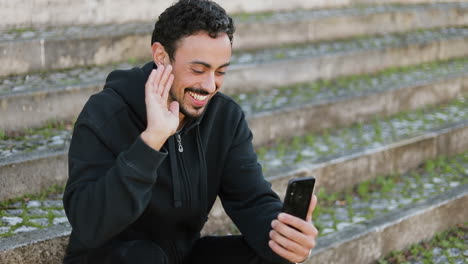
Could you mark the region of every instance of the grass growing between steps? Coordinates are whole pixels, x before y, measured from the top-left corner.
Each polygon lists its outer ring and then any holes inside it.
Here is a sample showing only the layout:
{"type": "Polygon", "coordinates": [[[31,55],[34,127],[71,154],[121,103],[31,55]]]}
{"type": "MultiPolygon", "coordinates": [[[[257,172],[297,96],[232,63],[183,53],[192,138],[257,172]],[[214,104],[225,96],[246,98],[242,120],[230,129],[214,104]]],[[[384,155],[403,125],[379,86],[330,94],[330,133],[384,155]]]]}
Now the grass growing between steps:
{"type": "Polygon", "coordinates": [[[418,84],[422,82],[428,82],[437,80],[441,80],[468,73],[468,58],[462,58],[453,60],[439,61],[406,67],[399,67],[391,68],[376,74],[369,74],[341,77],[331,80],[322,80],[272,89],[233,95],[233,99],[240,104],[243,110],[247,113],[252,113],[278,109],[287,106],[295,106],[309,104],[315,102],[319,103],[325,100],[332,100],[338,98],[350,96],[355,96],[375,92],[380,92],[418,84]]]}
{"type": "Polygon", "coordinates": [[[401,12],[438,7],[444,7],[448,6],[455,7],[461,6],[457,3],[439,4],[435,5],[435,4],[430,5],[426,4],[404,4],[396,3],[388,4],[383,5],[355,4],[344,7],[326,7],[310,9],[298,9],[290,11],[265,12],[249,13],[238,13],[232,15],[233,19],[238,23],[270,22],[274,21],[303,20],[322,17],[339,17],[349,15],[355,15],[373,14],[389,12],[401,12]]]}
{"type": "Polygon", "coordinates": [[[47,89],[50,90],[79,85],[88,85],[91,83],[99,83],[103,85],[108,74],[112,71],[118,69],[129,69],[138,65],[141,66],[149,61],[139,61],[133,58],[129,58],[126,62],[112,63],[106,65],[92,66],[78,67],[53,71],[50,70],[44,71],[31,72],[25,75],[13,75],[0,78],[0,95],[30,91],[47,89]]]}
{"type": "Polygon", "coordinates": [[[67,222],[65,214],[63,210],[62,195],[64,191],[64,186],[54,185],[38,194],[26,195],[21,197],[0,202],[0,237],[8,237],[20,233],[48,227],[67,222]]]}
{"type": "Polygon", "coordinates": [[[468,222],[463,224],[440,233],[430,240],[416,244],[405,250],[393,252],[387,256],[378,260],[378,264],[457,264],[468,263],[468,222]]]}
{"type": "MultiPolygon", "coordinates": [[[[348,188],[339,192],[328,192],[324,189],[317,190],[318,204],[313,215],[314,224],[320,232],[320,236],[328,235],[374,219],[378,217],[383,217],[397,210],[414,206],[415,204],[444,193],[456,187],[468,184],[468,152],[449,158],[441,156],[435,159],[426,161],[417,168],[405,174],[398,174],[382,175],[348,188]]],[[[239,230],[232,223],[220,230],[215,231],[215,235],[239,234],[239,230]]]]}
{"type": "MultiPolygon", "coordinates": [[[[334,233],[350,226],[364,222],[391,212],[399,208],[405,207],[434,196],[461,185],[468,184],[468,152],[450,158],[442,157],[427,161],[418,168],[407,174],[380,176],[376,178],[359,184],[341,192],[329,193],[322,189],[317,192],[319,203],[314,213],[314,223],[323,235],[334,233]]],[[[25,232],[67,222],[63,209],[61,198],[64,188],[63,186],[55,186],[38,195],[30,195],[0,203],[0,237],[8,237],[20,232],[25,232]]],[[[235,234],[239,232],[235,226],[231,224],[220,230],[215,234],[235,234]]]]}
{"type": "Polygon", "coordinates": [[[397,209],[413,205],[418,202],[443,193],[458,186],[468,184],[468,152],[450,158],[440,157],[434,160],[428,160],[418,168],[408,173],[380,176],[364,182],[340,192],[329,193],[323,189],[318,190],[317,194],[319,202],[313,216],[314,222],[323,235],[329,234],[338,231],[351,225],[370,220],[376,217],[380,217],[397,209]]]}
{"type": "Polygon", "coordinates": [[[300,58],[317,56],[362,50],[379,49],[390,47],[400,47],[415,44],[427,44],[438,41],[468,36],[468,27],[449,27],[440,29],[424,29],[401,33],[388,34],[373,36],[361,36],[339,40],[318,42],[314,43],[285,45],[280,47],[262,49],[247,51],[235,51],[231,58],[231,64],[246,64],[272,62],[276,60],[300,58]]]}
{"type": "Polygon", "coordinates": [[[50,121],[42,127],[28,129],[19,131],[12,131],[0,132],[0,159],[8,157],[20,153],[33,152],[31,151],[43,150],[62,149],[67,146],[71,138],[71,132],[75,121],[50,121]]]}
{"type": "MultiPolygon", "coordinates": [[[[67,130],[71,131],[74,125],[74,121],[48,121],[44,126],[17,131],[9,131],[3,132],[4,134],[2,139],[7,140],[23,140],[27,138],[35,135],[39,135],[45,137],[49,137],[53,135],[57,130],[67,130]]],[[[1,131],[0,134],[1,137],[1,131]]]]}
{"type": "Polygon", "coordinates": [[[402,112],[396,115],[386,118],[381,119],[376,117],[374,121],[363,124],[359,123],[349,127],[340,128],[332,130],[326,130],[320,133],[313,132],[302,136],[297,136],[291,139],[281,139],[268,145],[261,146],[257,148],[257,154],[265,172],[269,172],[281,169],[297,166],[302,162],[314,163],[324,159],[353,152],[360,150],[379,147],[408,138],[420,135],[426,132],[460,122],[465,122],[468,118],[468,103],[463,97],[444,105],[433,107],[428,107],[414,111],[402,112]]]}

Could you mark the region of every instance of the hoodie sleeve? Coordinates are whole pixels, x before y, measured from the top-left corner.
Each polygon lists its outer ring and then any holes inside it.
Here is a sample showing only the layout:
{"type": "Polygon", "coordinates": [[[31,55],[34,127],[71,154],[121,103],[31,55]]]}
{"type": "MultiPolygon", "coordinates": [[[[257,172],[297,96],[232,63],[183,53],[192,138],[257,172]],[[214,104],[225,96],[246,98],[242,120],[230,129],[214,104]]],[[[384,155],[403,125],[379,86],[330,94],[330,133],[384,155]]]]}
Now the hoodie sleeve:
{"type": "Polygon", "coordinates": [[[271,184],[264,179],[262,172],[261,166],[258,162],[252,143],[252,134],[248,126],[243,114],[242,114],[235,129],[233,140],[227,155],[221,186],[220,196],[224,209],[234,222],[241,232],[249,245],[255,250],[257,254],[270,263],[290,263],[275,254],[268,245],[272,219],[276,219],[282,208],[282,203],[277,195],[271,188],[271,184]]]}
{"type": "Polygon", "coordinates": [[[69,152],[69,177],[64,195],[64,205],[67,216],[74,232],[80,241],[88,248],[94,248],[98,247],[123,230],[140,216],[151,199],[151,190],[158,177],[156,171],[166,157],[167,153],[157,151],[146,145],[139,136],[126,151],[119,153],[117,157],[109,150],[103,142],[103,137],[92,123],[86,120],[79,120],[75,126],[69,152]]]}

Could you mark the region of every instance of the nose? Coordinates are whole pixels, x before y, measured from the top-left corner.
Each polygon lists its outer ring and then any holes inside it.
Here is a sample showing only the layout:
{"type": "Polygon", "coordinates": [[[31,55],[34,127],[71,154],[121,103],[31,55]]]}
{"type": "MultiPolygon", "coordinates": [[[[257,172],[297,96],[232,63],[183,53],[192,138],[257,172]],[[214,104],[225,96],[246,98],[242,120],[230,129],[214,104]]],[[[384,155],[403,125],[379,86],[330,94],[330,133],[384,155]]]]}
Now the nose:
{"type": "Polygon", "coordinates": [[[207,74],[205,79],[204,80],[202,84],[202,88],[207,92],[210,93],[214,93],[216,90],[216,85],[215,74],[213,73],[209,74],[207,74]]]}

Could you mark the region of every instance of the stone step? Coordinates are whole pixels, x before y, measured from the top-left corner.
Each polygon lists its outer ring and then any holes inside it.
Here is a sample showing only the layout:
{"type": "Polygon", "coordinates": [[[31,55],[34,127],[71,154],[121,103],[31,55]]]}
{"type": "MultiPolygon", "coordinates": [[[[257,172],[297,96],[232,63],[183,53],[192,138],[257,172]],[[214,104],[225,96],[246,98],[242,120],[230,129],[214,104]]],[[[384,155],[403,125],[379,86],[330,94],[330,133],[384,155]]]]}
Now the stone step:
{"type": "Polygon", "coordinates": [[[442,3],[433,4],[403,5],[386,5],[354,6],[341,8],[314,10],[304,10],[235,16],[237,23],[237,29],[234,43],[234,47],[240,49],[262,48],[290,44],[349,38],[358,36],[404,32],[419,29],[427,29],[454,26],[463,26],[468,24],[468,3],[442,3]]]}
{"type": "Polygon", "coordinates": [[[307,263],[329,263],[340,264],[355,263],[372,264],[381,257],[393,250],[400,250],[410,245],[432,237],[435,233],[468,221],[468,212],[465,207],[468,202],[468,185],[465,184],[443,194],[438,195],[400,210],[396,210],[388,214],[385,214],[364,223],[356,225],[325,237],[319,238],[318,245],[307,263]]]}
{"type": "MultiPolygon", "coordinates": [[[[309,263],[374,263],[377,259],[386,255],[391,251],[403,249],[409,245],[431,237],[435,233],[464,222],[468,221],[468,213],[464,208],[468,199],[468,151],[449,159],[440,157],[435,160],[426,161],[423,165],[405,174],[400,175],[393,173],[385,177],[381,176],[359,183],[352,188],[348,187],[337,193],[324,191],[319,188],[317,192],[319,204],[313,217],[314,223],[320,231],[321,235],[318,240],[318,245],[309,263]]],[[[213,233],[223,235],[238,232],[230,220],[226,219],[218,225],[218,229],[213,229],[213,218],[204,233],[213,233]]],[[[284,196],[286,181],[274,188],[284,196]]]]}
{"type": "Polygon", "coordinates": [[[247,115],[250,127],[254,134],[254,145],[259,146],[283,138],[307,134],[307,133],[351,125],[357,122],[368,122],[377,116],[384,117],[404,111],[414,110],[425,106],[444,103],[468,93],[468,60],[462,60],[444,62],[437,66],[428,64],[390,70],[374,75],[369,75],[339,78],[332,81],[321,81],[266,91],[236,95],[236,101],[240,103],[247,115]]]}
{"type": "MultiPolygon", "coordinates": [[[[256,14],[250,14],[235,16],[237,22],[237,32],[234,43],[234,49],[249,49],[344,38],[365,35],[391,33],[420,29],[426,29],[438,27],[461,26],[468,24],[468,3],[446,3],[442,4],[432,4],[403,6],[399,5],[383,6],[350,7],[327,10],[302,10],[276,13],[256,14]]],[[[96,26],[78,26],[55,28],[46,28],[35,30],[11,30],[0,34],[0,53],[4,55],[0,61],[4,66],[0,68],[0,75],[19,74],[34,71],[42,71],[88,65],[96,65],[122,61],[130,58],[137,59],[147,59],[151,58],[150,49],[150,43],[154,22],[146,22],[96,26]]]]}
{"type": "MultiPolygon", "coordinates": [[[[236,94],[244,92],[265,90],[320,79],[331,79],[343,76],[378,72],[390,67],[398,67],[418,64],[435,60],[441,60],[459,57],[466,57],[468,53],[468,28],[448,28],[436,30],[426,30],[404,34],[397,34],[320,43],[273,49],[266,49],[259,51],[235,53],[232,60],[233,64],[226,78],[223,91],[229,94],[236,94]],[[362,63],[356,64],[356,60],[362,63]]],[[[6,124],[0,121],[0,129],[18,129],[39,125],[50,119],[56,120],[74,118],[90,94],[100,89],[107,74],[114,67],[129,67],[128,63],[103,67],[79,68],[65,71],[7,77],[0,81],[0,106],[4,115],[0,120],[6,120],[6,124]]]]}
{"type": "MultiPolygon", "coordinates": [[[[91,24],[95,25],[117,23],[124,23],[138,21],[151,21],[156,19],[162,11],[171,5],[175,1],[169,0],[161,0],[156,4],[150,0],[139,0],[130,2],[122,0],[117,0],[108,2],[104,1],[61,1],[59,0],[34,2],[33,5],[26,2],[22,2],[13,4],[8,0],[0,0],[0,29],[10,29],[74,25],[91,24]]],[[[369,5],[410,4],[440,3],[453,2],[465,2],[465,0],[410,0],[406,1],[396,0],[319,0],[314,1],[292,0],[288,1],[276,0],[259,0],[255,1],[243,0],[232,1],[226,0],[218,0],[217,2],[229,13],[276,12],[300,9],[327,8],[341,7],[351,5],[369,5]]]]}
{"type": "MultiPolygon", "coordinates": [[[[339,192],[327,192],[318,188],[319,205],[314,214],[314,222],[321,233],[313,260],[321,259],[321,263],[343,263],[347,256],[361,260],[357,263],[369,263],[393,250],[401,249],[409,244],[431,237],[434,233],[468,220],[468,214],[461,209],[468,199],[468,151],[449,159],[440,157],[435,160],[426,161],[422,168],[403,175],[380,176],[339,192]],[[380,240],[393,237],[392,230],[404,228],[404,235],[392,243],[385,243],[380,240]],[[371,251],[362,255],[351,253],[356,247],[369,246],[371,240],[378,243],[370,247],[371,251]],[[413,224],[422,225],[421,229],[414,228],[413,224]],[[429,232],[423,232],[426,226],[431,227],[429,232]]],[[[0,239],[0,260],[15,260],[24,263],[44,263],[53,260],[59,262],[70,231],[68,223],[64,222],[60,225],[54,224],[42,230],[38,230],[31,222],[42,219],[35,213],[30,217],[32,211],[46,211],[51,208],[60,209],[60,204],[56,204],[56,200],[32,200],[7,204],[10,210],[3,210],[2,227],[19,234],[0,239]],[[15,220],[21,224],[10,223],[15,220]]],[[[222,230],[210,234],[236,232],[234,228],[225,224],[222,230]]],[[[278,192],[284,193],[284,184],[278,192]]],[[[8,235],[13,233],[3,233],[8,235]]]]}
{"type": "Polygon", "coordinates": [[[418,244],[414,244],[410,247],[400,251],[393,252],[378,260],[379,264],[415,263],[433,263],[437,264],[452,263],[460,263],[458,264],[468,263],[468,222],[458,225],[443,232],[437,234],[429,240],[424,241],[418,244]]]}
{"type": "MultiPolygon", "coordinates": [[[[322,182],[327,188],[344,186],[354,183],[356,175],[364,177],[371,172],[404,171],[425,159],[441,154],[457,153],[465,148],[464,133],[468,133],[468,103],[462,100],[457,100],[447,105],[414,111],[360,125],[339,129],[331,133],[310,133],[302,137],[295,137],[292,142],[280,141],[275,144],[258,148],[259,157],[268,177],[282,179],[308,174],[319,175],[337,174],[342,176],[339,182],[335,182],[334,177],[324,177],[322,182]]],[[[66,181],[68,143],[71,136],[71,126],[66,127],[48,128],[31,132],[21,137],[6,138],[0,142],[0,200],[16,197],[26,193],[37,192],[53,184],[62,184],[66,181]]]]}
{"type": "MultiPolygon", "coordinates": [[[[449,156],[468,151],[468,141],[463,140],[468,136],[468,116],[463,116],[466,102],[456,103],[423,111],[413,111],[365,124],[360,124],[345,128],[336,129],[331,133],[326,132],[321,134],[311,133],[303,137],[297,137],[291,141],[278,142],[274,145],[261,147],[256,150],[262,165],[265,177],[271,181],[273,188],[277,190],[280,195],[284,196],[284,187],[290,179],[300,177],[313,176],[318,179],[318,187],[333,191],[341,191],[347,188],[380,175],[406,172],[417,167],[426,160],[433,159],[438,156],[449,156]],[[446,119],[454,118],[451,122],[446,119]]],[[[211,227],[207,232],[212,232],[218,228],[225,226],[227,219],[218,200],[212,210],[211,227]]]]}
{"type": "Polygon", "coordinates": [[[468,27],[450,27],[440,29],[424,30],[395,34],[388,34],[376,36],[368,36],[337,41],[329,41],[309,44],[293,45],[281,48],[271,48],[245,52],[235,52],[231,60],[235,65],[231,66],[223,88],[230,93],[237,93],[270,89],[274,87],[282,86],[322,79],[333,79],[341,76],[370,73],[374,73],[390,67],[399,67],[419,64],[437,60],[445,60],[460,57],[466,57],[468,53],[468,27]]]}

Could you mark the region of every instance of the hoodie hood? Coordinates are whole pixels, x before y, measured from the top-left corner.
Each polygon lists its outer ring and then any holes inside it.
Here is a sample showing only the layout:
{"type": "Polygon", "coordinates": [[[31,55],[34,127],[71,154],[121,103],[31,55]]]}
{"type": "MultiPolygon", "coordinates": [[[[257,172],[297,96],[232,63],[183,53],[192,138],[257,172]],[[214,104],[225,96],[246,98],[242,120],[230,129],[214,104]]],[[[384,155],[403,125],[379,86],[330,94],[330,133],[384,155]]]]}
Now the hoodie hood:
{"type": "Polygon", "coordinates": [[[145,84],[152,70],[157,68],[154,62],[149,62],[142,67],[143,68],[136,67],[130,70],[117,70],[113,72],[107,77],[104,89],[110,89],[114,90],[137,116],[142,125],[146,128],[147,122],[147,117],[145,101],[145,84]]]}

